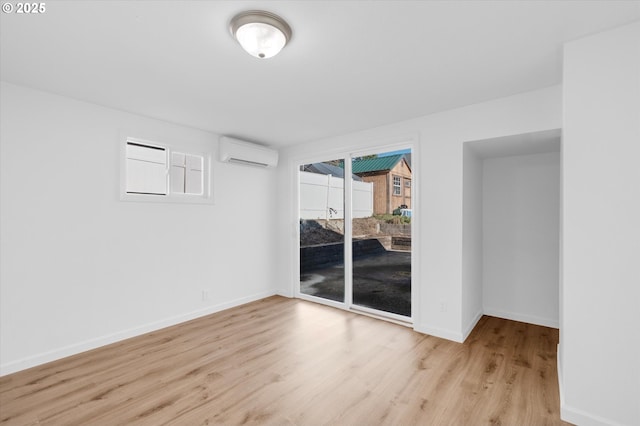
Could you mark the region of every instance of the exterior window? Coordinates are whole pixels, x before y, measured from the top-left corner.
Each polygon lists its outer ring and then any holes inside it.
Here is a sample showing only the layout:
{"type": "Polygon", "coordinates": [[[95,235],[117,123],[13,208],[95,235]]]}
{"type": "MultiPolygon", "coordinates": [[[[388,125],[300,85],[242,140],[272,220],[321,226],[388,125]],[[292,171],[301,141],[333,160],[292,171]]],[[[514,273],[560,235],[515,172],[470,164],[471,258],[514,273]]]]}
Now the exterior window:
{"type": "Polygon", "coordinates": [[[126,193],[131,194],[160,195],[167,195],[167,179],[166,175],[167,153],[164,147],[143,144],[132,142],[127,142],[126,151],[126,193]]]}
{"type": "Polygon", "coordinates": [[[397,195],[397,196],[401,195],[401,177],[397,176],[393,176],[393,195],[397,195]]]}
{"type": "Polygon", "coordinates": [[[188,154],[177,152],[172,153],[170,178],[171,184],[171,192],[175,194],[186,194],[201,195],[203,188],[202,182],[203,178],[203,156],[188,154]]]}
{"type": "Polygon", "coordinates": [[[146,201],[188,203],[213,203],[210,166],[211,162],[211,153],[206,151],[202,153],[191,151],[192,146],[184,144],[178,145],[179,150],[174,150],[173,146],[126,137],[121,176],[121,199],[128,201],[146,201]]]}
{"type": "Polygon", "coordinates": [[[411,180],[409,179],[405,179],[405,187],[411,187],[411,180]]]}

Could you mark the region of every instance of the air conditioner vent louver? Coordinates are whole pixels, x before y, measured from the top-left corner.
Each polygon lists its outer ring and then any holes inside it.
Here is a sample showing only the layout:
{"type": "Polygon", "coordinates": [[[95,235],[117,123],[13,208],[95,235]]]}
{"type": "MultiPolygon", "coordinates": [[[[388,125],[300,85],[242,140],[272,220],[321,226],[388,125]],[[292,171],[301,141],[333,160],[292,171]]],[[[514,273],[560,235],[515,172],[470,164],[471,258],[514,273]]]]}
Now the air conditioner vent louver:
{"type": "Polygon", "coordinates": [[[219,158],[221,162],[233,163],[261,167],[276,167],[278,160],[278,151],[255,144],[229,137],[224,136],[220,139],[219,158]]]}

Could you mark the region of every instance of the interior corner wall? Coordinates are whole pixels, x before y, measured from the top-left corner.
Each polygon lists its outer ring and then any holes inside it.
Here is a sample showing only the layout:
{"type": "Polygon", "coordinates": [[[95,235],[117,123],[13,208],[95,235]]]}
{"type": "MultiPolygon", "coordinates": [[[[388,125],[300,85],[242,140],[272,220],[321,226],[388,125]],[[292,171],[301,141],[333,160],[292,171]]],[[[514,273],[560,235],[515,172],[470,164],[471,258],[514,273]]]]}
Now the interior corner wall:
{"type": "Polygon", "coordinates": [[[637,22],[568,43],[565,47],[563,96],[564,104],[563,149],[563,289],[560,352],[561,414],[563,419],[577,424],[592,425],[601,424],[636,425],[640,423],[640,285],[640,22],[637,22]]]}
{"type": "Polygon", "coordinates": [[[292,182],[297,159],[324,156],[330,159],[335,152],[353,152],[413,139],[418,145],[413,153],[419,164],[419,177],[412,182],[420,203],[413,218],[419,225],[419,249],[415,255],[420,268],[417,282],[412,283],[418,297],[414,327],[418,331],[457,341],[463,341],[468,327],[463,321],[475,316],[476,303],[463,303],[463,291],[466,299],[468,290],[463,285],[463,142],[561,128],[561,86],[552,87],[486,102],[371,129],[292,146],[282,151],[278,182],[280,205],[288,211],[277,217],[277,227],[281,238],[279,243],[278,278],[280,294],[293,295],[296,282],[295,259],[297,243],[295,229],[298,223],[297,189],[292,182]]]}
{"type": "Polygon", "coordinates": [[[462,274],[462,325],[463,339],[468,336],[483,313],[483,189],[483,161],[473,151],[468,144],[464,144],[463,157],[463,193],[462,274]]]}
{"type": "Polygon", "coordinates": [[[3,82],[1,88],[1,116],[0,153],[1,157],[0,248],[0,374],[9,373],[266,296],[274,294],[275,256],[273,248],[275,232],[269,224],[275,223],[275,171],[213,162],[215,205],[124,202],[119,200],[120,129],[133,129],[140,135],[159,135],[166,141],[176,141],[217,152],[217,135],[9,84],[3,82]]]}
{"type": "Polygon", "coordinates": [[[485,314],[529,323],[558,328],[559,324],[559,286],[560,156],[559,151],[540,154],[487,158],[483,162],[483,305],[485,314]]]}

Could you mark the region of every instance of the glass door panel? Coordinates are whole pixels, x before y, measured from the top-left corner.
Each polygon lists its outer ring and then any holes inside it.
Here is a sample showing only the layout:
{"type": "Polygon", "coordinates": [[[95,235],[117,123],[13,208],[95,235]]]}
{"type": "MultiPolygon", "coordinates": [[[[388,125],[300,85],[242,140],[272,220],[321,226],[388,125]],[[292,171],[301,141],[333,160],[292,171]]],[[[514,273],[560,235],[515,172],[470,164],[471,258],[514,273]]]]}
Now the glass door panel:
{"type": "Polygon", "coordinates": [[[300,211],[300,293],[306,295],[343,303],[345,302],[345,271],[344,254],[345,236],[344,231],[345,205],[344,160],[337,160],[301,165],[299,171],[300,211]]]}
{"type": "Polygon", "coordinates": [[[352,181],[352,298],[353,305],[404,317],[411,317],[411,246],[412,186],[411,151],[407,150],[379,153],[351,159],[352,181]]]}

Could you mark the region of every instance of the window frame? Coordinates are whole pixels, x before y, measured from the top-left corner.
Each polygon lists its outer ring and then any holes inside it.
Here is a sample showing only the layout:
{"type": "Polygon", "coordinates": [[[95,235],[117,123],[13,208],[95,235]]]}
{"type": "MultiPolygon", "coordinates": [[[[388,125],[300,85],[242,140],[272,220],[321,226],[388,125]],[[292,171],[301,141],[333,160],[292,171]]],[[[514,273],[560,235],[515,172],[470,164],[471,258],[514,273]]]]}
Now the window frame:
{"type": "Polygon", "coordinates": [[[213,171],[212,167],[213,151],[202,144],[186,143],[167,143],[160,138],[152,137],[137,137],[128,132],[123,133],[119,137],[120,153],[120,175],[119,192],[121,201],[137,202],[199,204],[214,204],[213,191],[213,171]],[[167,161],[166,166],[167,194],[144,194],[127,192],[127,143],[164,149],[166,154],[167,161]],[[181,153],[187,155],[193,155],[202,157],[202,194],[172,192],[170,176],[171,168],[171,161],[173,153],[181,153]]]}
{"type": "Polygon", "coordinates": [[[392,195],[395,196],[402,196],[402,177],[397,175],[392,175],[392,195]],[[396,185],[396,178],[398,181],[398,185],[396,185]]]}

